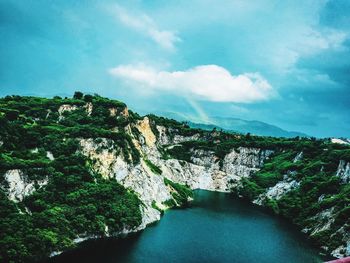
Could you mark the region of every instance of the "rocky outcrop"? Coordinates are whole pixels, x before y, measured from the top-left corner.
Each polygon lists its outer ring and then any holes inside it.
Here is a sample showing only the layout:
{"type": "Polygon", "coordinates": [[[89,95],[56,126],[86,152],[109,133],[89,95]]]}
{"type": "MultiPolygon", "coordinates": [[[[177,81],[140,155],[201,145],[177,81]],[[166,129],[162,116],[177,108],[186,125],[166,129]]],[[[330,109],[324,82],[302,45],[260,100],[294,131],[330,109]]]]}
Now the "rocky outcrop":
{"type": "MultiPolygon", "coordinates": [[[[137,122],[136,128],[137,128],[145,140],[146,146],[151,148],[155,146],[156,141],[156,137],[152,131],[151,127],[150,126],[149,118],[147,117],[146,117],[142,120],[137,122]]],[[[142,145],[142,142],[141,143],[142,145]]]]}
{"type": "MultiPolygon", "coordinates": [[[[335,207],[331,207],[320,212],[308,220],[310,222],[309,226],[303,229],[302,232],[309,234],[311,236],[315,236],[318,234],[331,229],[332,224],[335,222],[336,212],[335,207]]],[[[340,242],[341,240],[342,245],[330,251],[330,247],[326,246],[321,247],[326,251],[327,251],[333,256],[337,258],[341,258],[345,256],[350,256],[350,234],[347,230],[347,225],[342,226],[330,236],[330,239],[337,239],[341,238],[340,242]]]]}
{"type": "Polygon", "coordinates": [[[129,164],[118,150],[111,140],[103,139],[99,140],[98,142],[92,139],[81,139],[80,142],[82,153],[88,157],[91,161],[94,171],[99,173],[106,179],[114,179],[126,187],[135,191],[144,205],[141,209],[143,215],[143,219],[140,228],[144,228],[148,224],[160,219],[160,212],[152,207],[152,202],[155,201],[157,205],[162,206],[162,203],[171,198],[170,193],[164,183],[163,178],[153,173],[142,160],[141,164],[135,165],[129,164]]]}
{"type": "Polygon", "coordinates": [[[341,144],[349,145],[350,143],[350,139],[346,139],[332,138],[331,141],[332,143],[341,144]]]}
{"type": "Polygon", "coordinates": [[[330,254],[335,257],[337,258],[341,258],[345,256],[349,256],[350,254],[350,234],[348,230],[347,231],[343,225],[337,232],[332,235],[335,236],[341,236],[342,238],[343,245],[340,246],[333,250],[330,254]]]}
{"type": "Polygon", "coordinates": [[[53,161],[55,159],[52,153],[53,152],[47,151],[46,153],[46,157],[51,161],[53,161]]]}
{"type": "Polygon", "coordinates": [[[109,108],[110,116],[113,117],[117,115],[117,108],[112,107],[114,108],[109,108]]]}
{"type": "Polygon", "coordinates": [[[313,223],[307,227],[302,230],[302,232],[307,233],[312,236],[313,236],[323,231],[330,229],[330,226],[334,223],[335,217],[334,210],[335,212],[334,206],[330,208],[326,209],[318,213],[309,220],[313,223]]]}
{"type": "Polygon", "coordinates": [[[18,169],[13,169],[15,170],[8,170],[4,175],[5,183],[6,184],[0,187],[7,193],[9,199],[15,202],[19,202],[23,200],[24,197],[29,195],[33,193],[36,189],[45,185],[49,182],[47,178],[43,180],[36,180],[34,181],[29,179],[27,175],[25,175],[22,171],[18,169]]]}
{"type": "Polygon", "coordinates": [[[350,181],[350,163],[348,162],[343,161],[345,160],[340,160],[337,171],[336,172],[336,176],[340,177],[341,181],[344,183],[349,183],[350,181]]]}
{"type": "Polygon", "coordinates": [[[84,108],[87,115],[90,116],[91,116],[93,109],[93,104],[91,102],[87,102],[85,105],[80,107],[76,105],[64,104],[61,105],[58,110],[59,116],[59,120],[62,120],[64,118],[63,113],[65,112],[69,112],[77,110],[82,107],[83,108],[84,108]]]}
{"type": "Polygon", "coordinates": [[[157,163],[161,165],[164,174],[172,180],[189,186],[193,189],[202,189],[207,190],[228,192],[244,177],[248,177],[261,168],[263,161],[273,152],[252,148],[246,148],[242,147],[237,150],[233,150],[225,156],[221,165],[217,156],[215,156],[213,152],[200,150],[193,151],[191,162],[180,161],[175,159],[168,160],[157,163]]]}
{"type": "Polygon", "coordinates": [[[158,133],[158,137],[154,134],[150,125],[150,120],[146,117],[138,122],[134,125],[140,134],[133,134],[130,127],[126,129],[132,138],[135,147],[140,151],[142,158],[140,164],[135,165],[128,163],[121,152],[112,140],[104,139],[80,139],[81,152],[90,159],[94,171],[99,173],[106,179],[115,179],[126,187],[131,189],[137,193],[144,206],[142,207],[143,221],[140,228],[144,227],[148,224],[160,219],[160,212],[151,205],[154,203],[161,209],[166,209],[164,202],[173,198],[171,193],[172,189],[164,183],[164,177],[178,183],[187,185],[193,189],[201,189],[227,192],[240,181],[241,178],[248,177],[253,173],[260,169],[265,159],[271,155],[272,151],[250,148],[241,147],[236,150],[234,149],[225,156],[221,163],[212,151],[196,150],[192,150],[191,162],[174,159],[163,159],[159,149],[164,145],[175,145],[181,142],[198,139],[200,135],[186,136],[170,136],[171,131],[166,128],[161,126],[157,126],[158,133]],[[149,160],[160,168],[162,172],[161,175],[154,173],[143,159],[149,160]]]}
{"type": "Polygon", "coordinates": [[[121,112],[121,116],[125,117],[125,118],[129,117],[129,111],[127,107],[125,107],[121,112]]]}
{"type": "Polygon", "coordinates": [[[279,200],[281,198],[287,193],[292,190],[300,186],[300,182],[296,181],[293,177],[296,173],[292,171],[288,171],[283,177],[283,180],[278,182],[273,186],[268,188],[263,194],[259,195],[259,197],[252,202],[258,205],[263,205],[265,200],[271,199],[275,200],[279,200]]]}
{"type": "Polygon", "coordinates": [[[68,111],[69,112],[73,111],[78,109],[78,106],[76,105],[64,104],[60,106],[58,110],[59,116],[61,119],[63,116],[62,117],[63,113],[68,111]]]}
{"type": "MultiPolygon", "coordinates": [[[[319,212],[313,216],[307,219],[307,226],[301,231],[312,237],[317,237],[317,235],[329,230],[333,228],[333,232],[329,238],[341,241],[341,245],[338,247],[332,250],[327,246],[323,246],[322,248],[334,257],[340,258],[350,255],[350,235],[347,230],[348,226],[345,224],[341,226],[336,226],[336,231],[334,231],[334,226],[335,220],[339,211],[337,207],[330,207],[319,212]]],[[[259,197],[252,202],[258,205],[265,205],[267,200],[278,200],[288,193],[290,191],[300,186],[300,182],[293,178],[296,173],[292,171],[288,171],[283,177],[283,180],[277,182],[274,186],[270,187],[263,193],[258,196],[259,197]]],[[[349,183],[350,179],[350,163],[340,160],[336,174],[341,180],[343,184],[349,183]]],[[[303,156],[302,151],[294,158],[293,163],[298,162],[303,156]]],[[[323,194],[318,197],[318,202],[322,202],[327,195],[323,194]]]]}
{"type": "Polygon", "coordinates": [[[91,116],[93,109],[93,104],[90,102],[89,102],[85,104],[84,107],[88,116],[91,116]]]}
{"type": "Polygon", "coordinates": [[[297,154],[293,161],[293,163],[295,163],[302,160],[303,158],[303,154],[304,156],[303,152],[301,152],[297,154]]]}
{"type": "Polygon", "coordinates": [[[167,133],[168,133],[168,129],[166,127],[157,125],[156,128],[158,132],[158,140],[157,140],[160,145],[166,145],[171,144],[171,140],[172,141],[169,137],[167,133]]]}

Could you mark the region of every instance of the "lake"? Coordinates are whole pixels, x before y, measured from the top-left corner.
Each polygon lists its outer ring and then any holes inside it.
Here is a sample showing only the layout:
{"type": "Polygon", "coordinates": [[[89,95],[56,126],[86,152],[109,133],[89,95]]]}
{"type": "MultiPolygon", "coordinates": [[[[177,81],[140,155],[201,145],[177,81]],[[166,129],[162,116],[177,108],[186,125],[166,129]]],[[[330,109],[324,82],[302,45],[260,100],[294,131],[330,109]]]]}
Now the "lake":
{"type": "Polygon", "coordinates": [[[67,262],[105,263],[128,262],[152,263],[163,262],[202,262],[220,262],[241,263],[250,262],[299,263],[323,262],[317,251],[311,245],[301,233],[289,223],[268,213],[264,210],[228,194],[198,190],[195,194],[194,200],[190,208],[167,210],[159,222],[147,228],[143,231],[121,239],[104,239],[85,242],[82,247],[53,258],[49,261],[54,263],[67,262]]]}

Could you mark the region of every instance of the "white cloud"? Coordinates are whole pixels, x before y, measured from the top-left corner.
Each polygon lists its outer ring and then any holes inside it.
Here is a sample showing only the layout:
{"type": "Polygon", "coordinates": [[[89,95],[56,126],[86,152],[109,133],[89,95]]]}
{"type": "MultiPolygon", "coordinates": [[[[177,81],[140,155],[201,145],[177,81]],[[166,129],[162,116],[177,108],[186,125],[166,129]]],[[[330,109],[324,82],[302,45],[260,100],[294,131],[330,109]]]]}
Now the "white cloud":
{"type": "Polygon", "coordinates": [[[316,55],[322,52],[331,50],[334,51],[339,51],[345,49],[344,43],[348,37],[348,33],[339,30],[329,29],[317,30],[308,26],[301,26],[289,30],[287,35],[286,35],[279,41],[272,44],[271,52],[264,52],[266,61],[271,60],[272,64],[277,67],[278,70],[290,70],[294,68],[299,60],[306,57],[316,55]]]}
{"type": "Polygon", "coordinates": [[[289,43],[289,49],[297,52],[299,56],[305,56],[312,55],[316,54],[325,50],[340,50],[344,48],[343,43],[347,38],[347,34],[341,31],[329,29],[317,30],[307,27],[299,32],[299,36],[289,43]]]}
{"type": "Polygon", "coordinates": [[[160,30],[155,22],[148,16],[144,14],[138,15],[139,16],[134,16],[129,13],[123,8],[118,5],[115,5],[113,11],[116,15],[119,21],[126,26],[146,35],[154,41],[163,48],[171,51],[175,49],[175,43],[182,40],[177,36],[176,32],[171,31],[167,30],[160,30]]]}
{"type": "Polygon", "coordinates": [[[248,103],[258,101],[266,100],[276,94],[270,84],[258,73],[248,73],[235,76],[224,68],[216,65],[203,65],[192,68],[185,71],[161,71],[154,68],[141,65],[121,65],[109,70],[110,74],[124,80],[133,82],[133,86],[147,88],[154,91],[160,90],[172,92],[184,96],[211,101],[220,102],[235,102],[248,103]]]}

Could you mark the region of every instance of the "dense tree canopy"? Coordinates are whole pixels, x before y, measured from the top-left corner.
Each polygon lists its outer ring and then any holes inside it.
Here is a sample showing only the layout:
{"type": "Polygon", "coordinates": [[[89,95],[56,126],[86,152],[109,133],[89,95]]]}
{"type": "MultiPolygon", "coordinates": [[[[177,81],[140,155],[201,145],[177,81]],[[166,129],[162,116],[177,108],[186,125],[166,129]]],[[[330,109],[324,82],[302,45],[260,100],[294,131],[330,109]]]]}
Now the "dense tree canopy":
{"type": "MultiPolygon", "coordinates": [[[[15,203],[9,200],[5,195],[4,189],[0,187],[0,262],[27,262],[47,257],[52,251],[59,251],[76,245],[72,241],[78,236],[84,236],[95,235],[104,236],[106,227],[110,233],[116,233],[126,228],[135,228],[141,223],[140,202],[136,195],[113,180],[106,180],[92,171],[86,158],[78,152],[79,144],[76,138],[96,138],[103,137],[112,139],[124,154],[130,162],[139,162],[139,154],[131,142],[131,138],[124,132],[112,132],[111,128],[117,125],[124,125],[119,116],[110,117],[107,106],[122,109],[126,106],[122,102],[108,100],[98,96],[89,96],[76,92],[73,99],[62,99],[58,97],[51,99],[30,97],[8,96],[0,100],[0,121],[1,125],[0,134],[0,174],[2,175],[9,169],[21,169],[30,180],[37,180],[48,179],[48,184],[44,187],[40,188],[21,202],[15,203]],[[64,105],[79,105],[77,110],[63,112],[61,118],[58,112],[59,106],[64,105]],[[89,117],[84,106],[86,102],[94,102],[95,106],[89,117]],[[55,159],[51,161],[47,156],[47,152],[51,152],[55,159]]],[[[0,183],[7,185],[1,175],[0,183]]]]}
{"type": "MultiPolygon", "coordinates": [[[[10,169],[20,169],[31,180],[47,180],[48,184],[43,187],[36,186],[37,190],[20,202],[12,202],[6,197],[6,188],[0,187],[0,262],[26,262],[40,259],[47,256],[52,252],[74,247],[74,240],[77,236],[106,235],[106,228],[110,233],[117,232],[125,228],[136,228],[141,222],[140,201],[135,193],[112,180],[103,179],[101,175],[91,170],[91,164],[79,150],[79,138],[92,138],[99,140],[106,138],[113,141],[117,151],[131,164],[139,163],[141,157],[132,140],[129,130],[134,134],[140,133],[129,123],[136,123],[141,117],[130,110],[128,115],[122,113],[126,110],[126,105],[119,101],[107,99],[97,95],[86,95],[77,91],[72,99],[56,97],[51,99],[32,97],[8,96],[0,99],[0,185],[6,185],[4,174],[10,169]],[[48,152],[55,158],[48,158],[48,152]]],[[[341,226],[345,226],[345,231],[350,231],[350,184],[345,184],[335,175],[340,159],[350,163],[350,146],[334,144],[327,139],[318,140],[314,138],[284,138],[262,137],[223,132],[216,129],[209,131],[190,128],[187,124],[148,114],[152,131],[159,137],[158,124],[167,127],[166,132],[171,140],[177,135],[188,136],[189,140],[171,147],[158,147],[164,159],[173,158],[190,162],[194,149],[201,149],[213,152],[222,166],[224,156],[234,149],[239,152],[240,147],[249,147],[271,150],[275,153],[267,160],[261,170],[249,178],[243,179],[239,188],[232,190],[238,195],[253,200],[280,181],[289,171],[292,178],[300,183],[300,187],[289,192],[278,200],[266,199],[263,204],[303,228],[313,224],[312,216],[325,209],[334,207],[335,219],[330,228],[319,233],[315,238],[320,246],[326,244],[333,248],[339,245],[340,239],[329,237],[341,226]],[[303,152],[303,158],[294,162],[294,157],[303,152]]],[[[165,178],[164,182],[172,191],[173,199],[168,200],[167,205],[185,205],[193,193],[186,188],[165,178]]],[[[143,156],[145,163],[155,175],[162,175],[162,169],[143,156]]],[[[157,205],[153,202],[152,206],[157,209],[157,205]]]]}

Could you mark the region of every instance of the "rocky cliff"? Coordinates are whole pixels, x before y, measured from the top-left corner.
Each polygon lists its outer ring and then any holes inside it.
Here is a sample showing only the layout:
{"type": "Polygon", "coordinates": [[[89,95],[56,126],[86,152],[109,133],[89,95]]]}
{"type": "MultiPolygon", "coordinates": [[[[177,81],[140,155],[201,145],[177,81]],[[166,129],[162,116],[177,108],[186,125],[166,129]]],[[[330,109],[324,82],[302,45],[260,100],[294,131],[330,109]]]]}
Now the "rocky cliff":
{"type": "MultiPolygon", "coordinates": [[[[335,221],[339,214],[339,208],[338,204],[333,202],[329,207],[324,207],[323,203],[327,197],[325,193],[318,196],[317,206],[319,211],[312,216],[306,219],[306,226],[301,230],[303,232],[316,239],[316,240],[325,233],[330,236],[329,239],[337,241],[337,245],[330,248],[330,244],[325,244],[321,247],[334,257],[339,258],[350,255],[350,238],[349,225],[337,222],[335,221]]],[[[282,180],[269,187],[252,202],[261,206],[265,205],[269,202],[276,202],[287,196],[288,193],[299,188],[301,184],[300,180],[296,179],[297,171],[293,170],[288,170],[284,175],[282,180]]],[[[346,188],[350,178],[350,163],[343,160],[340,160],[335,175],[346,188]]],[[[301,161],[302,159],[302,152],[295,157],[294,162],[301,161]]]]}
{"type": "Polygon", "coordinates": [[[296,224],[329,254],[339,257],[350,255],[349,212],[350,151],[346,146],[325,140],[272,138],[228,133],[216,130],[208,131],[190,128],[185,124],[152,115],[142,117],[128,110],[125,104],[97,96],[91,96],[86,99],[49,99],[13,97],[0,100],[6,111],[0,113],[0,122],[4,128],[0,132],[0,171],[2,175],[0,183],[0,194],[7,196],[8,201],[1,204],[5,219],[0,219],[0,224],[6,226],[5,237],[13,236],[14,226],[24,220],[32,232],[27,227],[16,233],[20,238],[10,243],[0,239],[1,251],[5,259],[13,257],[9,253],[14,246],[30,246],[24,251],[31,251],[31,243],[27,243],[27,236],[36,235],[42,238],[38,243],[46,242],[46,251],[38,251],[34,258],[30,253],[17,256],[21,259],[31,259],[73,247],[77,243],[90,238],[118,235],[140,230],[160,219],[163,211],[171,207],[186,205],[191,198],[191,189],[231,192],[248,199],[258,205],[265,206],[296,224]],[[26,105],[33,105],[34,110],[26,105]]]}
{"type": "Polygon", "coordinates": [[[177,135],[173,136],[168,136],[169,132],[165,126],[155,126],[159,133],[158,137],[154,134],[150,125],[149,117],[146,117],[139,121],[133,127],[127,126],[126,130],[130,135],[135,146],[140,152],[142,158],[139,164],[135,165],[128,163],[120,152],[112,140],[102,139],[97,140],[91,139],[80,139],[81,152],[91,160],[92,168],[99,173],[105,178],[111,178],[115,179],[123,185],[134,190],[145,205],[142,207],[143,221],[141,228],[152,222],[159,220],[161,214],[159,210],[155,208],[154,203],[159,209],[164,209],[168,208],[166,204],[168,200],[172,199],[172,193],[173,189],[166,184],[164,178],[169,179],[174,182],[189,186],[192,189],[198,189],[228,192],[239,183],[240,179],[244,177],[248,177],[259,169],[263,164],[265,159],[271,155],[272,151],[255,148],[249,148],[241,147],[236,150],[234,149],[225,156],[221,166],[218,159],[212,151],[194,150],[191,153],[191,162],[174,159],[164,159],[160,149],[175,147],[179,143],[192,140],[199,138],[199,134],[188,136],[177,135]],[[161,174],[156,173],[151,169],[147,163],[149,161],[161,169],[161,174]],[[131,132],[135,127],[139,133],[136,134],[131,132]]]}

